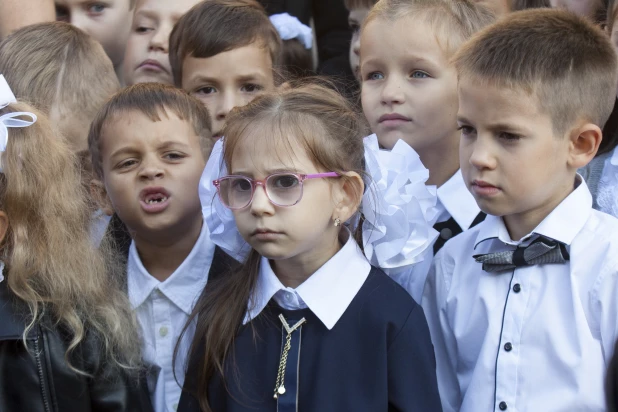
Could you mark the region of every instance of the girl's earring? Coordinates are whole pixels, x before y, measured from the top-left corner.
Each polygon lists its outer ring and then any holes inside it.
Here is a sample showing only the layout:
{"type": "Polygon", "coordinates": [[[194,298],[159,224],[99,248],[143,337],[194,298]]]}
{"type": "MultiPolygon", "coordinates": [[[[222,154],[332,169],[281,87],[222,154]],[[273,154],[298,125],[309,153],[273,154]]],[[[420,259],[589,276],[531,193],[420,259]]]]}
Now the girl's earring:
{"type": "Polygon", "coordinates": [[[334,226],[337,227],[341,226],[341,220],[339,218],[335,218],[334,222],[334,226]]]}

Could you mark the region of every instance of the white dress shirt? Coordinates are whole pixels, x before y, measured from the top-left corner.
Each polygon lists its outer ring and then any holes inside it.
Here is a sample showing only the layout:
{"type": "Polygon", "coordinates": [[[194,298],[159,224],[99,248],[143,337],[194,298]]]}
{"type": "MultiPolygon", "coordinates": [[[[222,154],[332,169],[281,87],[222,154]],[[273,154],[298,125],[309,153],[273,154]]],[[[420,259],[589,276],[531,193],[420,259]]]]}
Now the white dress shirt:
{"type": "Polygon", "coordinates": [[[436,354],[439,387],[445,411],[593,411],[604,411],[603,381],[606,367],[611,357],[618,327],[618,219],[592,209],[592,197],[585,183],[581,184],[564,200],[528,235],[519,241],[512,241],[501,218],[490,216],[482,223],[449,241],[436,257],[426,284],[422,304],[427,317],[436,354]],[[568,263],[521,267],[508,272],[488,273],[473,259],[472,255],[512,250],[518,245],[527,245],[539,235],[544,235],[566,244],[570,254],[568,263]]]}
{"type": "Polygon", "coordinates": [[[171,412],[176,411],[180,397],[184,380],[184,368],[190,344],[194,334],[194,328],[188,330],[181,343],[176,364],[176,381],[172,368],[175,347],[184,326],[187,321],[196,301],[206,284],[214,253],[215,246],[210,240],[208,226],[204,224],[198,239],[189,255],[167,280],[162,282],[151,276],[142,264],[134,242],[130,246],[128,262],[128,291],[130,301],[141,327],[143,343],[143,358],[148,364],[160,367],[160,371],[156,382],[148,382],[155,412],[171,412]]]}
{"type": "Polygon", "coordinates": [[[601,211],[610,214],[615,217],[618,217],[618,148],[615,148],[612,154],[605,160],[603,169],[597,191],[597,202],[601,211]]]}
{"type": "Polygon", "coordinates": [[[372,267],[352,236],[348,236],[347,241],[337,253],[305,281],[295,289],[284,286],[273,271],[267,258],[262,258],[260,264],[260,270],[253,300],[249,305],[244,324],[258,316],[272,298],[284,309],[293,310],[309,308],[330,331],[344,313],[366,280],[372,267]]]}

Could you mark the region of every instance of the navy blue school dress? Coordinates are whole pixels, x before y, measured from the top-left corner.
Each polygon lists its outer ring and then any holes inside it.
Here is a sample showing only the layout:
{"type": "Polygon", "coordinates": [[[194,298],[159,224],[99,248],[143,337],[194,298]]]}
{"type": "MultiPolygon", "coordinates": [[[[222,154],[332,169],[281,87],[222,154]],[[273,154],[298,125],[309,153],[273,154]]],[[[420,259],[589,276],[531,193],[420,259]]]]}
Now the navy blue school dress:
{"type": "MultiPolygon", "coordinates": [[[[442,411],[437,386],[435,358],[427,324],[422,309],[406,291],[380,270],[370,265],[354,241],[350,239],[336,255],[296,289],[285,288],[274,274],[267,259],[261,261],[254,302],[236,338],[232,355],[226,360],[225,377],[214,376],[207,389],[211,409],[216,412],[297,412],[319,412],[442,411]]],[[[201,409],[194,395],[197,391],[196,360],[191,358],[185,380],[185,388],[178,408],[178,412],[197,412],[201,409]]]]}

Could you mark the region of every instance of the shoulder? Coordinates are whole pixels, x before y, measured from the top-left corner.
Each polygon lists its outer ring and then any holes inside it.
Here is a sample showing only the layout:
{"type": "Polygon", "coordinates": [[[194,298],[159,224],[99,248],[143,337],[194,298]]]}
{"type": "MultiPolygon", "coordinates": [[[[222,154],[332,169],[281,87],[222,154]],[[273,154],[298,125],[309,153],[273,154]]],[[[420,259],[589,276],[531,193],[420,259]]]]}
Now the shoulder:
{"type": "Polygon", "coordinates": [[[398,330],[404,326],[411,313],[417,311],[422,312],[422,308],[410,295],[407,291],[377,267],[373,267],[368,277],[355,299],[356,306],[363,318],[368,320],[370,324],[377,328],[381,325],[388,325],[393,327],[398,330]]]}

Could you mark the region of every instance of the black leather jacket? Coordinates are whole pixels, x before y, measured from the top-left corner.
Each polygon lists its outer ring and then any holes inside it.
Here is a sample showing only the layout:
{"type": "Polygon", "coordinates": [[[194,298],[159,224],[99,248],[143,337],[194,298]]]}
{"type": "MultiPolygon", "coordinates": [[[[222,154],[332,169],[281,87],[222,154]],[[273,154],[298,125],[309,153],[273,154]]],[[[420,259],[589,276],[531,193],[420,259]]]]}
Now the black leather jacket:
{"type": "Polygon", "coordinates": [[[106,362],[101,362],[99,347],[94,341],[94,337],[90,333],[73,353],[72,364],[79,369],[87,371],[92,377],[83,376],[71,370],[64,359],[69,335],[60,328],[45,320],[33,328],[28,335],[26,342],[28,349],[24,346],[22,338],[25,326],[25,314],[28,310],[14,296],[3,280],[0,284],[0,411],[7,412],[149,412],[151,407],[148,395],[133,379],[129,379],[125,373],[106,362]]]}

